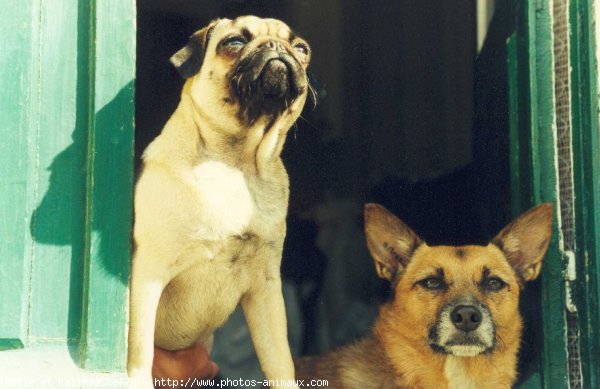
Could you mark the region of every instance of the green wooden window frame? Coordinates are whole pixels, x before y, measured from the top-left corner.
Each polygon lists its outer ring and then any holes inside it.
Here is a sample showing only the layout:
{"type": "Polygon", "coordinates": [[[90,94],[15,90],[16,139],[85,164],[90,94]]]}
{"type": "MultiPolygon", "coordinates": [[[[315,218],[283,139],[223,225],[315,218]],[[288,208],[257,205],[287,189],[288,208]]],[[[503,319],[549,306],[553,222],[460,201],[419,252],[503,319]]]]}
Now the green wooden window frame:
{"type": "MultiPolygon", "coordinates": [[[[538,369],[522,387],[527,388],[551,388],[566,387],[569,382],[569,358],[574,356],[569,347],[566,318],[566,312],[576,306],[576,321],[571,329],[578,333],[577,344],[581,383],[583,387],[592,388],[600,385],[600,338],[597,330],[600,326],[599,293],[600,261],[599,257],[600,217],[600,140],[598,132],[598,72],[593,17],[593,0],[572,0],[567,2],[568,10],[569,55],[571,70],[568,75],[570,87],[570,107],[569,116],[571,131],[575,249],[571,258],[558,248],[562,232],[559,220],[554,227],[554,237],[543,267],[540,290],[534,294],[541,307],[541,356],[538,369]]],[[[512,207],[515,215],[534,204],[546,201],[553,202],[557,208],[560,201],[558,169],[557,134],[554,86],[556,81],[554,70],[553,33],[552,2],[545,0],[515,1],[517,9],[517,28],[507,43],[509,78],[510,122],[510,159],[512,178],[512,207]]]]}
{"type": "Polygon", "coordinates": [[[10,366],[21,361],[34,372],[43,362],[59,365],[64,354],[81,368],[92,371],[124,371],[126,363],[126,342],[133,171],[135,49],[136,29],[135,1],[28,0],[8,0],[0,17],[0,28],[3,33],[3,49],[0,53],[1,67],[0,117],[3,141],[0,145],[0,186],[7,189],[2,195],[2,219],[0,233],[4,242],[0,250],[0,351],[0,366],[10,366]]]}
{"type": "Polygon", "coordinates": [[[600,386],[600,213],[600,163],[599,104],[597,43],[594,22],[594,4],[594,0],[571,0],[570,5],[570,16],[571,34],[570,45],[572,49],[570,53],[572,66],[571,81],[572,88],[571,93],[572,108],[571,117],[573,133],[574,177],[575,202],[576,253],[577,282],[573,283],[573,298],[579,313],[579,327],[583,382],[584,387],[592,388],[600,386]]]}

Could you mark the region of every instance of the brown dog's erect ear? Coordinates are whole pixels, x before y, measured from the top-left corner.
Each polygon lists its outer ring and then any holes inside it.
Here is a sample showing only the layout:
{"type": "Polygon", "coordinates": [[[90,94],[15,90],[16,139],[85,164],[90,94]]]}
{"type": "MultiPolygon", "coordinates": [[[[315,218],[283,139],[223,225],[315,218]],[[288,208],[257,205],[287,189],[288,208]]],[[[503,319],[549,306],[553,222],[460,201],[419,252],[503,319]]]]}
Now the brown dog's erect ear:
{"type": "Polygon", "coordinates": [[[371,203],[365,205],[365,230],[367,245],[370,252],[373,258],[378,275],[382,278],[392,281],[398,273],[402,271],[408,264],[412,255],[418,246],[423,242],[414,232],[399,219],[381,205],[371,203]]]}
{"type": "Polygon", "coordinates": [[[170,58],[170,62],[172,63],[183,78],[189,78],[196,74],[200,69],[204,58],[204,54],[212,31],[217,21],[213,21],[207,26],[193,34],[189,39],[187,44],[170,58]]]}
{"type": "Polygon", "coordinates": [[[552,227],[553,209],[551,204],[545,203],[530,210],[520,216],[506,227],[493,239],[492,243],[498,246],[504,253],[512,267],[520,274],[525,281],[533,280],[538,277],[541,269],[542,260],[548,248],[552,232],[552,227]]]}

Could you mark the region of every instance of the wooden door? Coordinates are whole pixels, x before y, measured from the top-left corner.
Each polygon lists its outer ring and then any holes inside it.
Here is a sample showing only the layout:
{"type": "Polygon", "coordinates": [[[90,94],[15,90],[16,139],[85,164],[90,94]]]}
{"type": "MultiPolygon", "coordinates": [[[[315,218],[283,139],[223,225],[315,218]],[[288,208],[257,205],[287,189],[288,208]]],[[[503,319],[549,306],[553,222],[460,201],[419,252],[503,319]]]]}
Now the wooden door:
{"type": "Polygon", "coordinates": [[[0,129],[2,137],[0,144],[0,314],[0,352],[0,375],[10,373],[10,369],[34,370],[42,364],[53,366],[65,363],[63,356],[79,368],[98,371],[122,371],[125,366],[128,287],[132,206],[135,52],[135,2],[131,0],[100,1],[88,0],[8,0],[3,2],[0,23],[3,38],[0,53],[0,129]]]}

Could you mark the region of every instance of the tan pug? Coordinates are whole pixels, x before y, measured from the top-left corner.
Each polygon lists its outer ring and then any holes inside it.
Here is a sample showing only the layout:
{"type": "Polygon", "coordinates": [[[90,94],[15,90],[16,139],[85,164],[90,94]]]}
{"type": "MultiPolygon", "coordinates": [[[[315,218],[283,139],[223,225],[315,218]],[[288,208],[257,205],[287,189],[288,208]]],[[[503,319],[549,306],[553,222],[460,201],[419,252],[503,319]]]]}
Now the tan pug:
{"type": "Polygon", "coordinates": [[[294,369],[287,339],[286,319],[281,289],[280,264],[285,233],[289,188],[288,176],[280,158],[286,135],[302,110],[309,88],[306,72],[310,59],[310,47],[281,21],[245,16],[234,20],[224,19],[214,21],[191,37],[187,45],[172,57],[171,61],[186,80],[179,105],[160,134],[146,149],[143,156],[143,169],[135,188],[135,248],[132,269],[128,362],[128,371],[134,386],[150,387],[154,344],[168,350],[184,349],[198,342],[211,345],[213,332],[225,322],[237,305],[241,303],[262,369],[268,379],[294,380],[294,369]]]}

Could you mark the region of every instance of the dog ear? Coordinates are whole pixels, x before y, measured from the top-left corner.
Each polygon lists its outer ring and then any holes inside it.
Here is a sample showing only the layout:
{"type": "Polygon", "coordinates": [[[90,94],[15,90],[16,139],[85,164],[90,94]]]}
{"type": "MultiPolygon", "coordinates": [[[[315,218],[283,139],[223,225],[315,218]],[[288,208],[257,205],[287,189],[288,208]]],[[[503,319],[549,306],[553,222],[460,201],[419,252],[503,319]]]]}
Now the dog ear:
{"type": "Polygon", "coordinates": [[[541,268],[542,260],[548,248],[552,232],[552,227],[553,209],[551,204],[545,203],[530,210],[520,216],[501,231],[491,242],[497,246],[503,251],[510,264],[521,276],[526,281],[534,280],[539,275],[541,268]]]}
{"type": "Polygon", "coordinates": [[[198,73],[204,59],[205,52],[211,33],[218,21],[213,21],[207,26],[193,34],[189,39],[185,46],[174,54],[170,59],[171,62],[183,78],[188,78],[198,73]]]}
{"type": "Polygon", "coordinates": [[[377,272],[379,277],[391,281],[407,266],[415,250],[423,241],[406,225],[399,219],[381,205],[371,203],[365,205],[365,233],[368,248],[373,258],[377,272]]]}

